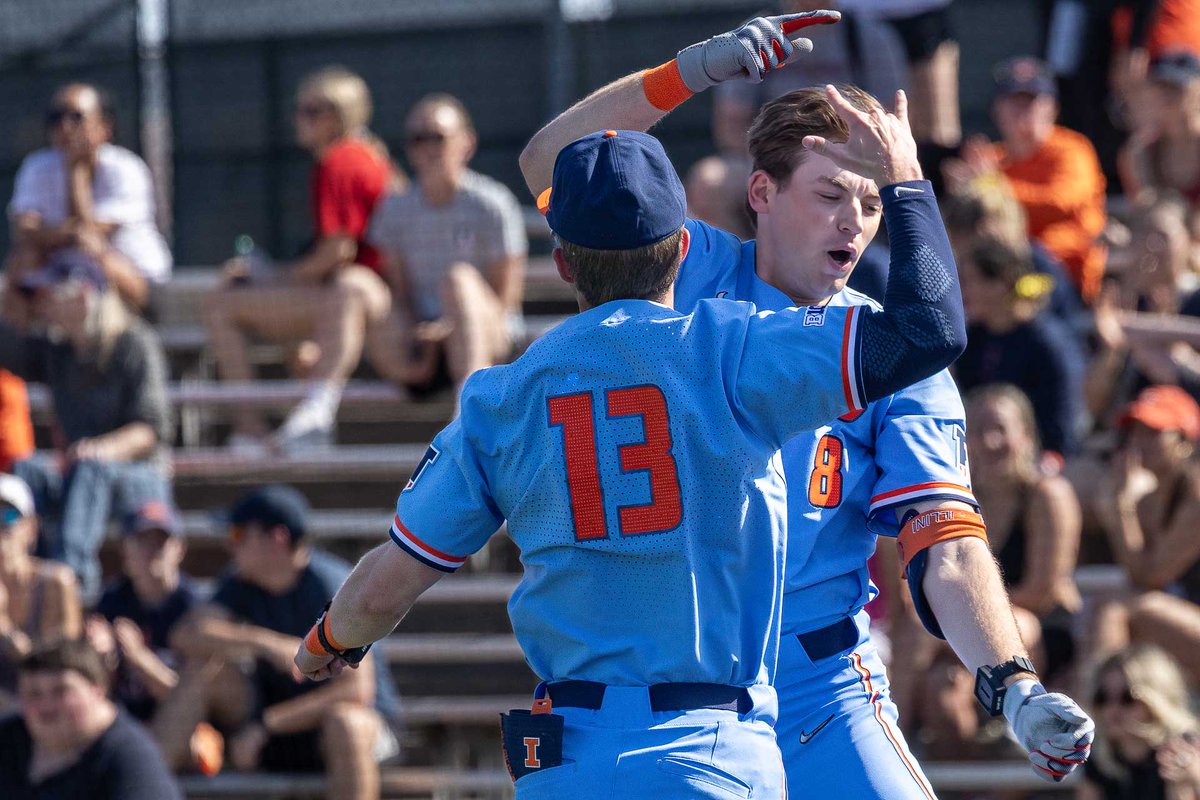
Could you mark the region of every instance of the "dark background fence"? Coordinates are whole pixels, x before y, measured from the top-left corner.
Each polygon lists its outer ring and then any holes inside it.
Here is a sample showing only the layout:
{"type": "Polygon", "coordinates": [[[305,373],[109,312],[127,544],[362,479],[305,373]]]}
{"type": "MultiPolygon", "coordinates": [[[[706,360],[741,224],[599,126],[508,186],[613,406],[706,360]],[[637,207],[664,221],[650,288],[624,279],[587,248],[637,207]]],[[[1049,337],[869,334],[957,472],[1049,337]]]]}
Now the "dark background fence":
{"type": "MultiPolygon", "coordinates": [[[[679,48],[745,19],[763,4],[747,0],[600,0],[599,6],[612,5],[612,16],[601,21],[564,21],[557,0],[27,0],[5,0],[0,3],[0,193],[7,199],[20,158],[43,143],[43,114],[54,87],[70,80],[94,81],[114,95],[119,143],[143,153],[157,135],[171,157],[157,166],[161,185],[171,187],[169,227],[178,264],[211,264],[230,256],[234,236],[247,232],[271,252],[286,257],[302,249],[308,237],[308,156],[293,145],[291,125],[294,90],[303,74],[325,65],[339,63],[362,74],[373,91],[376,111],[373,127],[403,164],[402,121],[415,100],[431,91],[447,91],[462,98],[475,118],[481,141],[473,167],[502,180],[524,198],[516,157],[522,145],[551,112],[610,79],[667,58],[679,48]],[[165,102],[146,94],[146,59],[159,52],[138,37],[138,17],[159,8],[164,20],[165,102]],[[171,120],[169,126],[142,125],[147,108],[151,117],[171,120]]],[[[1003,56],[1034,50],[1038,36],[1032,0],[959,0],[953,6],[963,52],[962,76],[964,120],[968,130],[986,130],[990,66],[1003,56]]],[[[680,170],[710,151],[710,96],[701,96],[670,116],[658,131],[680,170]]],[[[587,6],[590,0],[572,0],[563,6],[587,6]]]]}

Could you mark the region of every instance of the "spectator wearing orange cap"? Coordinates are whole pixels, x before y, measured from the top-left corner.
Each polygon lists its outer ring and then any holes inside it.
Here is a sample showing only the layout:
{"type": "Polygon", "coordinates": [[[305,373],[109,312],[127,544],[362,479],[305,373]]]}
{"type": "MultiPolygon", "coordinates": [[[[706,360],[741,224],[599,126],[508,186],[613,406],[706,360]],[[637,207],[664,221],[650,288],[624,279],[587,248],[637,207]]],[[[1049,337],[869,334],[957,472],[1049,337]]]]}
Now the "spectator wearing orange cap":
{"type": "Polygon", "coordinates": [[[1112,461],[1107,484],[1101,492],[1101,520],[1117,560],[1124,568],[1133,587],[1142,592],[1128,603],[1130,637],[1160,645],[1200,676],[1200,532],[1200,468],[1190,460],[1200,434],[1200,405],[1186,392],[1178,387],[1159,385],[1144,389],[1121,415],[1123,442],[1112,461]]]}

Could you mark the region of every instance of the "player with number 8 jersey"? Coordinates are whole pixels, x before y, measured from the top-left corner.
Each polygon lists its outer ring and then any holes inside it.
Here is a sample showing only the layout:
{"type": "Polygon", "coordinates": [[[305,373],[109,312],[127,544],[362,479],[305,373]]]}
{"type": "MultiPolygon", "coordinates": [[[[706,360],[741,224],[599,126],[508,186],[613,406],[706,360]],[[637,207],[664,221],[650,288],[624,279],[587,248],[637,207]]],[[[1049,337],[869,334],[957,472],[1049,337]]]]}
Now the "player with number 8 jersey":
{"type": "MultiPolygon", "coordinates": [[[[882,393],[867,392],[869,403],[785,443],[782,460],[788,486],[788,546],[782,632],[776,681],[780,717],[776,730],[793,796],[933,800],[934,794],[897,727],[897,713],[864,607],[876,592],[866,569],[879,533],[898,537],[896,550],[917,614],[931,633],[946,638],[966,666],[976,673],[976,695],[990,715],[1006,714],[1036,773],[1049,780],[1061,780],[1086,761],[1095,725],[1069,697],[1042,688],[1024,649],[970,486],[963,443],[963,410],[955,385],[942,369],[882,393]]],[[[954,294],[953,263],[931,185],[922,178],[903,91],[897,94],[893,112],[859,88],[824,86],[790,92],[764,105],[746,135],[753,167],[746,189],[746,208],[755,221],[757,239],[746,242],[695,219],[685,223],[692,245],[679,271],[674,300],[681,313],[724,298],[774,310],[807,304],[803,325],[820,326],[849,312],[861,318],[860,368],[900,363],[927,344],[922,335],[874,337],[871,321],[894,314],[906,326],[951,329],[955,310],[930,301],[954,294]],[[883,305],[845,287],[853,268],[885,219],[892,256],[883,305]]],[[[759,80],[806,47],[805,41],[785,41],[801,20],[787,16],[760,18],[683,50],[671,62],[613,81],[567,109],[535,135],[521,156],[522,173],[535,196],[546,184],[550,153],[581,130],[601,124],[647,129],[697,92],[725,80],[759,80]]],[[[813,11],[801,17],[835,22],[836,12],[813,11]]]]}
{"type": "Polygon", "coordinates": [[[554,798],[783,796],[785,780],[773,729],[777,702],[771,685],[778,653],[785,546],[786,489],[778,458],[782,443],[948,365],[966,341],[953,271],[937,276],[952,283],[948,301],[915,298],[893,310],[788,308],[760,314],[751,303],[708,300],[686,315],[671,308],[673,280],[689,245],[682,186],[657,139],[640,132],[606,130],[570,142],[555,160],[552,189],[541,204],[559,241],[554,256],[561,275],[575,286],[581,313],[540,338],[514,363],[477,372],[465,383],[459,417],[438,435],[399,498],[390,542],[362,560],[296,657],[301,674],[322,679],[360,657],[360,649],[391,630],[419,593],[482,547],[504,522],[521,552],[524,574],[508,605],[513,629],[540,684],[530,709],[502,715],[504,750],[520,800],[554,798]],[[860,339],[917,335],[926,345],[885,366],[861,356],[860,339]],[[927,325],[903,326],[921,308],[939,308],[956,321],[944,337],[927,325]]]}

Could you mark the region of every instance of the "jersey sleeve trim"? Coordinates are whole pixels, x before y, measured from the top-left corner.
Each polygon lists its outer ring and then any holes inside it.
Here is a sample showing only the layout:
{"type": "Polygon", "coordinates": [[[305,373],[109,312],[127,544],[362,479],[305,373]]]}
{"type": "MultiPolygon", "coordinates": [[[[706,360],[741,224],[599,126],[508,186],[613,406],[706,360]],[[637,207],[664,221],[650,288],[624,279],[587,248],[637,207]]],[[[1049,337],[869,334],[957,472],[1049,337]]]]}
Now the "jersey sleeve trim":
{"type": "Polygon", "coordinates": [[[862,399],[863,395],[859,386],[857,350],[859,319],[862,313],[860,307],[850,307],[847,313],[844,328],[841,354],[842,380],[846,403],[849,414],[864,410],[866,406],[862,399]]]}
{"type": "Polygon", "coordinates": [[[911,503],[927,499],[954,499],[961,500],[975,506],[979,505],[969,487],[949,482],[924,482],[882,493],[871,498],[869,512],[872,515],[887,507],[911,503]]]}
{"type": "Polygon", "coordinates": [[[458,557],[443,553],[423,542],[417,537],[402,523],[397,515],[390,530],[390,536],[396,544],[415,558],[430,567],[448,573],[453,573],[467,561],[466,557],[458,557]]]}

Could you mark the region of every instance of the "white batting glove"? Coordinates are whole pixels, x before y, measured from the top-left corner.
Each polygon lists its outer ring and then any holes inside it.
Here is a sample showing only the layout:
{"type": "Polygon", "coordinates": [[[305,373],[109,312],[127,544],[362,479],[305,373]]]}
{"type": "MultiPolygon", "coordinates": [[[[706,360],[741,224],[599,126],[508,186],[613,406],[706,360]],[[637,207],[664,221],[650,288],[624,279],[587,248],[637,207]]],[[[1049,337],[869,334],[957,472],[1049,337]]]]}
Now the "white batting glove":
{"type": "Polygon", "coordinates": [[[1087,760],[1095,733],[1095,723],[1073,700],[1061,693],[1048,693],[1040,683],[1027,679],[1015,683],[1006,690],[1003,711],[1018,741],[1028,753],[1028,757],[1036,772],[1046,780],[1060,782],[1087,760]]]}
{"type": "Polygon", "coordinates": [[[838,11],[814,11],[802,13],[756,18],[733,31],[724,33],[684,49],[676,55],[680,76],[690,92],[697,93],[719,83],[736,78],[743,78],[753,83],[760,83],[768,72],[785,64],[798,54],[813,50],[812,42],[805,38],[790,40],[788,35],[797,30],[814,25],[832,24],[841,19],[838,11]]]}

